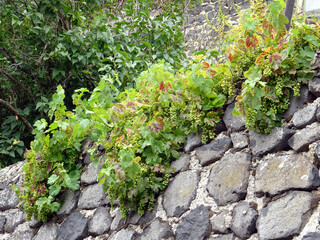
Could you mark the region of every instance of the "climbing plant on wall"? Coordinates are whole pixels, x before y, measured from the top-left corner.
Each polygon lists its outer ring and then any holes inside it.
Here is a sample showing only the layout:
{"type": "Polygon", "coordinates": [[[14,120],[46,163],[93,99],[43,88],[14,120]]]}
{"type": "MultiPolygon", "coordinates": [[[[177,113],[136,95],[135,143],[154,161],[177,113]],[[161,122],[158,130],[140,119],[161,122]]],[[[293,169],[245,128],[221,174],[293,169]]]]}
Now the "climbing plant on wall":
{"type": "Polygon", "coordinates": [[[278,0],[269,4],[268,9],[259,8],[262,14],[249,9],[240,16],[240,24],[231,31],[226,41],[228,44],[225,51],[227,57],[212,65],[202,60],[205,56],[197,56],[195,60],[176,72],[169,63],[159,62],[140,74],[134,87],[121,92],[118,75],[104,75],[97,87],[91,91],[86,88],[77,89],[73,97],[74,111],[68,111],[64,102],[65,92],[60,85],[49,104],[48,120],[42,119],[35,123],[35,138],[26,154],[25,180],[21,187],[14,187],[24,205],[29,220],[33,216],[39,220],[46,221],[51,214],[58,211],[61,204],[58,195],[66,188],[73,190],[79,189],[78,180],[81,172],[77,157],[80,151],[81,143],[85,138],[89,138],[104,148],[103,156],[98,157],[96,148],[90,150],[94,164],[101,164],[102,168],[98,176],[99,182],[108,193],[112,204],[118,198],[123,218],[132,210],[136,210],[142,215],[146,209],[152,209],[157,193],[166,187],[171,173],[170,161],[179,156],[179,151],[188,134],[202,131],[203,143],[214,138],[215,127],[220,120],[226,100],[237,99],[235,113],[245,117],[247,128],[266,133],[273,127],[281,124],[281,113],[287,108],[290,96],[299,94],[300,84],[308,81],[313,74],[310,70],[310,61],[313,57],[315,49],[319,47],[320,41],[319,35],[320,23],[315,21],[295,21],[289,31],[285,30],[286,17],[282,14],[284,1],[278,0]]]}

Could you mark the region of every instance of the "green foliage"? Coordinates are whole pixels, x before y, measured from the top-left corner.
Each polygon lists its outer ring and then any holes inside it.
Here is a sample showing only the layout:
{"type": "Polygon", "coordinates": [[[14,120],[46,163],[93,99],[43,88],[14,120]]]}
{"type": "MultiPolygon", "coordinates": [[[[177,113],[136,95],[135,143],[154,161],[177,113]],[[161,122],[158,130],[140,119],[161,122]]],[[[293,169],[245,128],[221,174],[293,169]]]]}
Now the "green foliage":
{"type": "MultiPolygon", "coordinates": [[[[23,168],[25,173],[24,178],[24,183],[21,188],[14,186],[19,198],[24,201],[24,210],[27,214],[28,220],[30,220],[32,216],[39,221],[47,221],[48,215],[58,211],[61,206],[61,201],[56,197],[63,189],[68,188],[74,191],[79,189],[78,181],[81,171],[81,165],[76,163],[80,151],[81,141],[87,136],[89,129],[89,122],[79,118],[76,114],[67,111],[63,101],[65,96],[63,88],[59,85],[56,93],[54,94],[50,105],[51,108],[49,112],[50,117],[55,117],[53,122],[48,126],[47,122],[43,119],[36,121],[34,130],[35,138],[31,145],[31,149],[25,152],[26,162],[23,168]]],[[[74,95],[75,99],[78,96],[74,95]]]]}
{"type": "Polygon", "coordinates": [[[0,168],[1,168],[10,164],[16,162],[20,160],[19,156],[23,155],[25,148],[24,142],[17,139],[20,139],[25,127],[21,122],[17,120],[15,116],[11,116],[7,118],[3,122],[1,127],[2,131],[0,134],[0,159],[3,159],[3,161],[0,161],[0,168]],[[6,159],[7,155],[11,157],[11,159],[6,159]]]}
{"type": "Polygon", "coordinates": [[[98,177],[108,192],[111,202],[119,198],[123,218],[127,216],[129,210],[138,210],[139,214],[143,214],[146,209],[152,209],[156,194],[166,186],[171,172],[170,165],[171,160],[178,157],[180,146],[185,140],[187,134],[195,132],[200,128],[203,133],[204,141],[215,136],[213,131],[221,113],[218,108],[223,106],[226,97],[214,91],[217,83],[211,78],[208,68],[204,69],[201,63],[192,65],[190,69],[176,74],[166,65],[162,63],[155,65],[138,78],[136,90],[132,89],[122,92],[119,96],[119,101],[103,115],[99,114],[103,121],[108,123],[109,129],[108,134],[100,136],[98,142],[103,144],[107,153],[103,167],[98,177]]]}
{"type": "MultiPolygon", "coordinates": [[[[226,42],[227,46],[221,53],[227,52],[228,57],[213,65],[203,61],[204,56],[198,55],[195,61],[175,72],[168,58],[164,57],[169,63],[160,62],[140,74],[135,83],[135,87],[122,91],[121,84],[134,80],[134,74],[124,81],[125,71],[115,68],[107,71],[108,61],[102,61],[100,71],[105,74],[96,88],[91,91],[86,88],[79,88],[73,96],[74,111],[68,111],[64,103],[65,93],[62,87],[58,86],[57,91],[52,97],[52,102],[45,101],[37,106],[44,109],[48,106],[48,118],[52,123],[42,119],[35,123],[35,137],[30,150],[26,152],[25,181],[21,188],[15,187],[30,220],[32,215],[39,220],[46,221],[49,215],[58,211],[60,206],[59,193],[66,188],[73,190],[79,189],[80,166],[76,162],[82,140],[88,137],[96,143],[104,145],[105,151],[102,158],[96,155],[96,149],[89,150],[95,165],[101,164],[102,168],[98,176],[99,183],[104,185],[112,203],[118,198],[123,218],[132,210],[137,210],[140,215],[147,209],[151,209],[159,192],[166,187],[171,173],[170,161],[179,156],[179,151],[188,134],[202,131],[203,143],[214,138],[215,126],[220,120],[226,100],[237,100],[234,113],[246,118],[246,127],[266,134],[274,127],[281,124],[281,114],[288,108],[289,98],[292,94],[299,95],[300,83],[307,83],[313,73],[310,69],[310,62],[319,46],[319,23],[294,22],[292,28],[289,32],[283,27],[287,22],[282,13],[284,1],[273,1],[267,9],[261,0],[256,0],[250,9],[240,15],[240,24],[229,32],[226,42]]],[[[82,34],[96,35],[94,30],[104,18],[92,15],[93,30],[82,34]]],[[[130,59],[130,50],[119,47],[119,58],[130,59]]],[[[155,38],[152,43],[142,42],[151,52],[156,43],[155,38]]],[[[60,70],[53,73],[57,76],[64,74],[60,70]]],[[[212,50],[211,55],[216,57],[219,53],[212,50]]],[[[101,50],[107,48],[102,41],[101,50]]],[[[113,24],[125,24],[120,21],[113,24]]]]}
{"type": "MultiPolygon", "coordinates": [[[[213,71],[207,63],[194,63],[189,69],[183,70],[175,74],[169,65],[159,62],[138,78],[136,89],[130,89],[120,93],[117,99],[113,98],[119,93],[110,77],[104,77],[87,100],[82,97],[89,90],[82,88],[73,97],[73,101],[76,106],[74,112],[68,112],[63,102],[64,98],[64,90],[59,86],[50,103],[49,117],[54,117],[54,122],[47,127],[47,122],[43,119],[36,122],[34,131],[35,139],[31,145],[31,149],[26,153],[25,182],[21,188],[15,188],[23,203],[29,220],[32,215],[38,220],[47,221],[47,216],[59,210],[60,203],[57,197],[63,188],[74,190],[78,189],[77,181],[80,173],[80,166],[76,164],[76,160],[82,140],[87,137],[104,146],[106,152],[101,171],[98,176],[100,184],[104,184],[104,189],[108,191],[111,202],[119,198],[123,218],[131,210],[137,210],[142,215],[146,209],[152,209],[156,194],[166,186],[171,173],[170,160],[178,157],[181,144],[186,141],[186,134],[196,132],[200,129],[203,134],[203,142],[214,137],[214,127],[220,121],[221,109],[225,101],[225,96],[215,90],[218,83],[213,77],[213,71]]],[[[92,160],[96,165],[99,160],[97,158],[92,160]]],[[[90,152],[94,153],[95,149],[90,152]]]]}
{"type": "Polygon", "coordinates": [[[320,40],[318,36],[315,36],[314,32],[319,31],[319,24],[317,23],[311,25],[303,22],[295,22],[290,31],[285,30],[285,25],[288,21],[282,12],[285,5],[284,1],[275,1],[270,3],[268,7],[262,7],[259,2],[260,12],[256,12],[249,9],[240,16],[240,22],[239,26],[233,29],[229,35],[228,41],[231,43],[228,47],[227,51],[232,71],[238,80],[244,75],[245,80],[241,82],[241,93],[237,98],[234,114],[243,116],[246,121],[246,127],[262,133],[269,133],[273,127],[281,125],[281,114],[288,108],[291,91],[295,96],[299,95],[300,87],[301,83],[307,83],[314,73],[310,69],[310,63],[314,56],[315,51],[319,46],[320,40]]]}
{"type": "MultiPolygon", "coordinates": [[[[160,59],[164,59],[172,64],[176,69],[181,67],[183,35],[180,31],[180,27],[182,20],[182,13],[179,9],[157,16],[151,16],[152,3],[148,1],[128,1],[121,9],[95,0],[74,2],[69,0],[55,1],[37,1],[29,0],[22,2],[18,0],[11,1],[0,1],[0,80],[0,98],[10,103],[17,109],[29,108],[30,112],[24,116],[32,123],[43,117],[47,119],[48,100],[59,84],[66,90],[66,106],[69,110],[73,107],[71,96],[75,89],[84,87],[92,90],[97,84],[100,75],[111,75],[120,79],[116,86],[122,90],[134,86],[136,77],[153,63],[160,59]],[[9,74],[3,74],[4,70],[9,74]]],[[[18,133],[18,128],[12,128],[8,137],[2,135],[0,139],[7,142],[5,148],[1,149],[0,162],[5,165],[23,157],[19,152],[9,151],[7,144],[14,139],[24,143],[28,148],[31,136],[26,132],[18,133]]],[[[5,122],[11,121],[12,113],[3,108],[0,112],[0,118],[5,122]]],[[[0,132],[5,132],[6,126],[2,125],[0,132]]]]}

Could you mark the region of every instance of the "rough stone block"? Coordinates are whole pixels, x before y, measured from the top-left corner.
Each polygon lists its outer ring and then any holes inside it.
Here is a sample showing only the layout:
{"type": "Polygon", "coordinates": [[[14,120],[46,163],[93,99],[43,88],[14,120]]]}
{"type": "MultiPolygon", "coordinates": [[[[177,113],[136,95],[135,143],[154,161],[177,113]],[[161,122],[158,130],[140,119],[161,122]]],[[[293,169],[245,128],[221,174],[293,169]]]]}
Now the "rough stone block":
{"type": "Polygon", "coordinates": [[[83,189],[80,195],[78,203],[78,208],[83,209],[93,209],[103,205],[105,205],[110,202],[109,201],[106,197],[106,195],[103,191],[103,186],[98,184],[91,185],[83,189]]]}
{"type": "Polygon", "coordinates": [[[304,189],[306,190],[315,188],[320,186],[320,180],[318,171],[316,167],[311,163],[309,159],[301,154],[285,154],[281,155],[270,155],[264,158],[262,162],[258,166],[256,172],[255,192],[260,193],[267,193],[271,195],[276,195],[285,191],[292,189],[304,189]]]}
{"type": "Polygon", "coordinates": [[[215,200],[219,206],[228,204],[244,199],[247,193],[248,182],[250,173],[251,163],[251,155],[244,153],[238,152],[234,154],[232,153],[227,153],[223,158],[212,166],[207,186],[209,193],[215,200]]]}
{"type": "Polygon", "coordinates": [[[312,99],[311,93],[310,93],[307,85],[303,85],[300,89],[300,96],[298,97],[292,95],[294,94],[291,94],[290,100],[290,104],[288,109],[282,114],[282,117],[288,120],[290,120],[290,119],[294,113],[298,111],[301,107],[312,99]]]}
{"type": "Polygon", "coordinates": [[[61,197],[63,204],[59,211],[58,210],[57,216],[60,218],[62,218],[71,213],[75,208],[77,204],[79,193],[80,192],[75,192],[68,189],[66,189],[63,193],[61,197]]]}
{"type": "Polygon", "coordinates": [[[184,154],[182,155],[176,160],[171,163],[171,167],[176,169],[174,173],[178,173],[178,172],[187,170],[189,165],[190,159],[191,159],[189,154],[184,154]]]}
{"type": "Polygon", "coordinates": [[[251,208],[247,202],[240,202],[233,210],[232,219],[230,228],[238,237],[242,239],[246,239],[250,237],[252,234],[256,232],[256,222],[258,215],[257,211],[251,208]]]}
{"type": "Polygon", "coordinates": [[[169,185],[163,196],[163,205],[168,217],[180,217],[189,207],[192,200],[195,196],[197,187],[199,180],[199,174],[195,171],[186,171],[178,174],[169,185]]]}
{"type": "Polygon", "coordinates": [[[184,147],[184,151],[187,152],[189,152],[202,145],[202,135],[200,134],[192,134],[187,136],[187,141],[184,147]]]}
{"type": "Polygon", "coordinates": [[[107,239],[110,240],[131,240],[135,239],[135,238],[137,234],[133,229],[126,228],[128,229],[123,229],[117,232],[112,233],[112,235],[107,239]]]}
{"type": "Polygon", "coordinates": [[[173,232],[168,224],[168,223],[160,221],[159,219],[155,219],[143,232],[136,240],[150,240],[169,239],[170,237],[174,237],[174,233],[173,232]]]}
{"type": "Polygon", "coordinates": [[[289,146],[293,149],[298,152],[307,151],[309,147],[309,143],[310,144],[320,139],[320,133],[319,135],[320,129],[320,125],[319,123],[315,123],[308,126],[308,127],[296,132],[288,141],[289,146]]]}
{"type": "Polygon", "coordinates": [[[211,226],[209,218],[209,211],[206,207],[202,206],[200,206],[190,212],[182,221],[178,226],[176,232],[176,240],[195,240],[193,239],[202,240],[206,238],[206,237],[210,235],[211,230],[211,226]]]}
{"type": "Polygon", "coordinates": [[[15,228],[20,224],[26,221],[26,214],[23,212],[17,209],[11,209],[13,210],[9,210],[7,217],[6,224],[5,222],[4,228],[5,232],[10,233],[14,232],[15,228]]]}
{"type": "Polygon", "coordinates": [[[236,133],[231,133],[231,138],[233,145],[234,148],[238,149],[242,149],[248,146],[248,139],[247,135],[243,133],[239,133],[235,132],[236,133]]]}
{"type": "Polygon", "coordinates": [[[219,139],[214,140],[210,143],[208,144],[195,149],[195,153],[200,162],[201,165],[204,166],[212,163],[220,159],[224,154],[224,153],[232,147],[232,142],[230,138],[225,136],[219,139]]]}
{"type": "Polygon", "coordinates": [[[238,116],[234,116],[232,113],[233,110],[235,106],[235,102],[234,102],[227,107],[223,117],[223,120],[228,130],[234,130],[238,131],[246,129],[245,128],[245,121],[242,117],[238,116]]]}
{"type": "Polygon", "coordinates": [[[0,197],[0,211],[4,211],[5,210],[14,208],[19,202],[19,201],[18,197],[17,197],[15,192],[11,189],[11,186],[7,186],[2,192],[1,190],[0,197]]]}
{"type": "Polygon", "coordinates": [[[303,128],[310,124],[315,122],[317,121],[316,116],[317,105],[316,104],[312,104],[312,105],[307,106],[299,110],[295,113],[294,114],[292,120],[294,126],[298,128],[303,128]]]}
{"type": "Polygon", "coordinates": [[[37,234],[34,239],[35,240],[55,240],[57,238],[58,232],[58,227],[55,223],[51,222],[43,225],[42,226],[39,230],[37,234]]]}
{"type": "Polygon", "coordinates": [[[275,201],[269,203],[265,208],[261,209],[261,211],[257,221],[257,227],[259,239],[263,240],[282,239],[292,239],[293,236],[298,235],[303,227],[304,227],[312,212],[311,207],[312,194],[308,192],[299,191],[295,191],[275,201]]]}
{"type": "Polygon", "coordinates": [[[226,220],[227,212],[225,211],[223,211],[217,215],[212,217],[212,230],[214,233],[218,233],[223,234],[229,233],[229,230],[227,226],[226,225],[225,218],[226,220]]]}
{"type": "Polygon", "coordinates": [[[58,231],[58,235],[57,239],[60,240],[76,240],[85,238],[87,235],[87,223],[88,221],[86,217],[81,214],[77,212],[73,212],[70,216],[65,219],[61,225],[58,231]]]}
{"type": "Polygon", "coordinates": [[[273,128],[270,134],[261,134],[254,131],[250,131],[249,134],[250,143],[250,147],[254,156],[260,156],[285,149],[288,145],[288,139],[294,134],[293,130],[281,127],[273,128]]]}
{"type": "Polygon", "coordinates": [[[88,229],[90,234],[96,236],[103,234],[109,231],[112,222],[112,218],[108,210],[104,207],[99,207],[95,212],[91,220],[90,220],[88,229]]]}
{"type": "Polygon", "coordinates": [[[313,79],[309,81],[309,86],[308,84],[309,90],[314,96],[319,97],[320,97],[320,77],[314,77],[313,79]]]}

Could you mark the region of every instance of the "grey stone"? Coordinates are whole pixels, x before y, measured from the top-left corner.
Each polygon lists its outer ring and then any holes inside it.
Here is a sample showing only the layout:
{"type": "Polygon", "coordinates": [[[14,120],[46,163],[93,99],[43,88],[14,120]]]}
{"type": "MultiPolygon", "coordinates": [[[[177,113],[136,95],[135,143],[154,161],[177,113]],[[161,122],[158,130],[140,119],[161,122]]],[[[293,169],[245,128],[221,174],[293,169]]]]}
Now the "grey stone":
{"type": "Polygon", "coordinates": [[[57,216],[60,218],[62,218],[71,213],[76,207],[78,199],[78,192],[76,192],[72,191],[68,189],[64,191],[61,197],[63,204],[59,211],[58,210],[57,216]]]}
{"type": "Polygon", "coordinates": [[[14,232],[15,228],[20,224],[26,221],[26,214],[23,212],[17,209],[12,209],[14,210],[10,210],[7,216],[7,219],[5,224],[4,227],[5,232],[10,233],[14,232]]]}
{"type": "Polygon", "coordinates": [[[230,226],[231,229],[236,235],[237,236],[242,239],[246,239],[250,237],[252,234],[256,232],[256,222],[258,215],[257,211],[251,208],[247,202],[241,202],[233,209],[231,225],[230,226]]]}
{"type": "Polygon", "coordinates": [[[200,164],[203,166],[210,164],[220,159],[224,154],[224,153],[232,147],[232,142],[230,138],[228,137],[222,137],[222,138],[214,140],[210,143],[205,145],[198,148],[196,148],[195,153],[198,159],[200,160],[200,164]]]}
{"type": "Polygon", "coordinates": [[[223,211],[217,215],[212,217],[212,231],[215,233],[221,233],[221,234],[225,233],[229,233],[229,230],[227,226],[226,225],[225,221],[227,214],[227,212],[225,211],[223,211]]]}
{"type": "Polygon", "coordinates": [[[302,240],[319,240],[320,238],[320,233],[318,232],[310,232],[303,236],[302,240]]]}
{"type": "MultiPolygon", "coordinates": [[[[8,187],[6,183],[4,182],[0,182],[0,190],[3,190],[7,188],[8,187]]],[[[4,172],[2,174],[6,174],[4,172]]],[[[1,170],[0,172],[1,173],[1,170]]]]}
{"type": "Polygon", "coordinates": [[[88,152],[86,151],[92,147],[94,143],[90,138],[87,138],[83,140],[81,147],[81,152],[88,152]]]}
{"type": "Polygon", "coordinates": [[[110,229],[112,231],[118,230],[123,227],[126,223],[127,220],[126,219],[122,219],[121,216],[121,212],[119,208],[118,211],[111,224],[110,229]]]}
{"type": "Polygon", "coordinates": [[[136,240],[152,240],[167,239],[174,236],[173,232],[167,222],[162,222],[158,219],[155,219],[143,232],[136,240]]]}
{"type": "Polygon", "coordinates": [[[195,196],[197,187],[199,180],[199,174],[195,171],[186,171],[178,174],[169,185],[165,192],[163,196],[163,205],[168,217],[180,217],[189,207],[192,200],[195,196]]]}
{"type": "Polygon", "coordinates": [[[275,201],[269,203],[265,208],[261,209],[261,211],[257,221],[257,228],[259,236],[259,239],[263,240],[282,239],[290,239],[294,236],[299,234],[301,230],[305,225],[310,216],[312,211],[311,208],[312,194],[308,192],[299,191],[295,191],[275,201]]]}
{"type": "Polygon", "coordinates": [[[2,187],[8,188],[7,187],[11,188],[12,185],[15,184],[19,185],[22,184],[23,168],[25,161],[21,161],[6,167],[0,170],[0,181],[2,184],[3,182],[2,187]]]}
{"type": "Polygon", "coordinates": [[[84,157],[84,161],[83,159],[84,164],[90,164],[91,162],[91,154],[90,153],[86,153],[84,157]]]}
{"type": "Polygon", "coordinates": [[[187,152],[189,152],[202,145],[202,135],[200,134],[191,134],[187,136],[187,141],[184,147],[184,151],[187,152]]]}
{"type": "Polygon", "coordinates": [[[195,35],[195,31],[194,30],[190,30],[187,34],[187,36],[191,37],[195,35]]]}
{"type": "Polygon", "coordinates": [[[308,127],[301,130],[295,133],[288,141],[289,146],[293,149],[298,152],[305,151],[307,151],[309,147],[309,143],[310,144],[320,139],[320,133],[319,135],[320,129],[320,125],[319,123],[315,123],[308,126],[308,127]]]}
{"type": "Polygon", "coordinates": [[[265,154],[274,152],[282,150],[288,147],[288,139],[294,134],[293,130],[281,127],[277,127],[277,128],[272,129],[271,133],[266,135],[265,134],[261,134],[254,131],[249,131],[250,147],[254,156],[261,156],[265,154]]]}
{"type": "Polygon", "coordinates": [[[207,240],[235,240],[236,238],[237,237],[233,234],[226,234],[224,235],[223,235],[215,237],[211,237],[207,240]]]}
{"type": "Polygon", "coordinates": [[[128,229],[123,229],[117,232],[115,232],[110,236],[111,237],[107,239],[109,240],[132,240],[136,238],[134,237],[138,234],[132,229],[126,228],[128,229]]]}
{"type": "Polygon", "coordinates": [[[176,240],[193,240],[195,239],[200,240],[204,239],[210,235],[211,230],[211,226],[209,218],[209,209],[201,205],[195,209],[190,212],[182,221],[178,226],[176,232],[176,240]]]}
{"type": "MultiPolygon", "coordinates": [[[[33,230],[18,230],[20,229],[16,230],[10,237],[10,240],[32,240],[34,236],[34,234],[33,230]]],[[[44,239],[46,239],[45,237],[44,239]]]]}
{"type": "Polygon", "coordinates": [[[100,170],[91,163],[90,163],[81,175],[80,180],[80,182],[86,184],[90,184],[97,183],[97,177],[100,170]]]}
{"type": "Polygon", "coordinates": [[[239,133],[235,132],[236,133],[231,133],[231,135],[230,135],[233,145],[234,148],[238,149],[242,149],[248,146],[248,139],[247,135],[243,133],[239,133]]]}
{"type": "Polygon", "coordinates": [[[58,234],[58,227],[55,223],[51,222],[43,225],[39,230],[37,234],[34,239],[35,240],[55,240],[57,238],[58,234]]]}
{"type": "Polygon", "coordinates": [[[299,109],[311,99],[311,94],[308,89],[308,86],[304,85],[300,87],[300,96],[298,97],[292,95],[294,94],[291,94],[290,99],[290,103],[289,107],[282,115],[283,118],[290,119],[295,112],[299,109]]]}
{"type": "Polygon", "coordinates": [[[131,211],[128,215],[127,221],[125,221],[129,224],[133,224],[134,225],[138,224],[138,223],[142,216],[137,213],[139,212],[135,211],[131,211]]]}
{"type": "Polygon", "coordinates": [[[88,229],[90,234],[95,236],[103,234],[109,231],[112,222],[112,218],[108,210],[104,207],[99,207],[95,212],[91,220],[90,220],[88,229]]]}
{"type": "Polygon", "coordinates": [[[209,5],[205,7],[205,12],[209,12],[213,10],[213,7],[209,5]]]}
{"type": "Polygon", "coordinates": [[[244,153],[238,152],[234,154],[232,153],[227,153],[223,158],[212,166],[207,186],[209,193],[215,200],[219,206],[224,205],[238,201],[244,199],[247,193],[248,181],[250,173],[251,163],[251,155],[244,153]]]}
{"type": "Polygon", "coordinates": [[[151,222],[156,216],[157,211],[158,207],[158,201],[156,201],[156,202],[153,209],[150,211],[145,211],[147,212],[143,215],[141,217],[138,222],[138,224],[145,224],[151,222]]]}
{"type": "Polygon", "coordinates": [[[319,123],[320,121],[320,107],[318,107],[316,111],[316,118],[319,123]]]}
{"type": "Polygon", "coordinates": [[[235,106],[235,102],[234,102],[227,107],[223,117],[223,120],[228,130],[237,130],[235,131],[244,130],[245,128],[245,121],[242,117],[238,116],[234,116],[232,112],[235,106]]]}
{"type": "Polygon", "coordinates": [[[98,184],[91,185],[83,189],[80,195],[78,203],[78,208],[83,209],[91,209],[96,208],[100,206],[104,205],[108,203],[108,198],[107,200],[106,195],[103,191],[103,186],[98,184]]]}
{"type": "Polygon", "coordinates": [[[5,215],[0,215],[0,233],[1,235],[4,231],[4,226],[6,222],[6,218],[5,215]]]}
{"type": "Polygon", "coordinates": [[[7,186],[0,194],[0,211],[4,211],[8,209],[14,208],[19,202],[19,201],[18,197],[17,197],[15,192],[11,189],[11,186],[7,186]]]}
{"type": "Polygon", "coordinates": [[[318,165],[320,164],[320,160],[319,162],[320,158],[320,142],[318,142],[315,149],[315,155],[318,165]]]}
{"type": "Polygon", "coordinates": [[[256,172],[255,191],[258,193],[267,193],[271,195],[276,195],[284,191],[292,189],[311,189],[320,186],[320,180],[318,171],[316,167],[310,162],[308,158],[301,154],[284,154],[282,155],[270,155],[264,158],[262,162],[258,166],[256,172]]]}
{"type": "Polygon", "coordinates": [[[189,165],[190,159],[191,159],[189,154],[184,154],[182,155],[176,160],[171,163],[171,167],[175,169],[174,173],[178,173],[178,172],[187,170],[189,165]]]}
{"type": "Polygon", "coordinates": [[[303,128],[308,125],[312,123],[317,121],[316,119],[316,115],[317,105],[313,104],[308,106],[307,106],[297,111],[293,116],[292,121],[295,127],[299,128],[303,128]]]}
{"type": "Polygon", "coordinates": [[[188,17],[188,19],[190,24],[193,24],[196,20],[196,18],[191,15],[188,17]]]}
{"type": "Polygon", "coordinates": [[[40,228],[42,226],[43,222],[37,220],[36,221],[32,215],[31,220],[29,223],[29,227],[32,228],[40,228]]]}
{"type": "Polygon", "coordinates": [[[215,12],[213,11],[211,12],[209,12],[208,15],[207,15],[209,20],[213,20],[211,19],[215,18],[215,12]]]}
{"type": "Polygon", "coordinates": [[[314,96],[319,97],[320,97],[320,77],[314,77],[313,79],[309,81],[309,90],[314,96]]]}
{"type": "Polygon", "coordinates": [[[87,235],[87,223],[88,221],[86,217],[81,214],[77,212],[73,212],[70,216],[65,219],[61,225],[58,231],[58,240],[77,240],[85,238],[87,235]]]}

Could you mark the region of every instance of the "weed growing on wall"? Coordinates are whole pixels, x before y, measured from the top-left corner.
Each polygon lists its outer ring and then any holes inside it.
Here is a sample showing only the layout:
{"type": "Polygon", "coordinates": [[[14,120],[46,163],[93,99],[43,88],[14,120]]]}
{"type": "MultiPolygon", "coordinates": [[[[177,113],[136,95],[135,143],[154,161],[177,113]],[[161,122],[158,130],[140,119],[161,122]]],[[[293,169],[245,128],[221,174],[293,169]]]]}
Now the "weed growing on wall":
{"type": "Polygon", "coordinates": [[[230,63],[230,67],[241,88],[241,93],[237,98],[234,114],[239,115],[245,118],[247,128],[263,133],[269,133],[273,127],[281,125],[281,114],[289,107],[289,97],[293,94],[298,97],[300,90],[300,85],[307,82],[313,77],[313,73],[310,69],[310,63],[314,56],[315,51],[319,46],[320,41],[319,34],[320,27],[319,23],[307,24],[304,22],[294,22],[290,31],[286,31],[285,24],[289,22],[282,12],[285,5],[285,1],[275,1],[269,4],[268,7],[262,7],[258,0],[258,7],[253,8],[253,10],[260,9],[258,13],[249,9],[240,15],[239,24],[236,28],[232,29],[227,40],[231,43],[227,48],[227,52],[230,63]]]}

